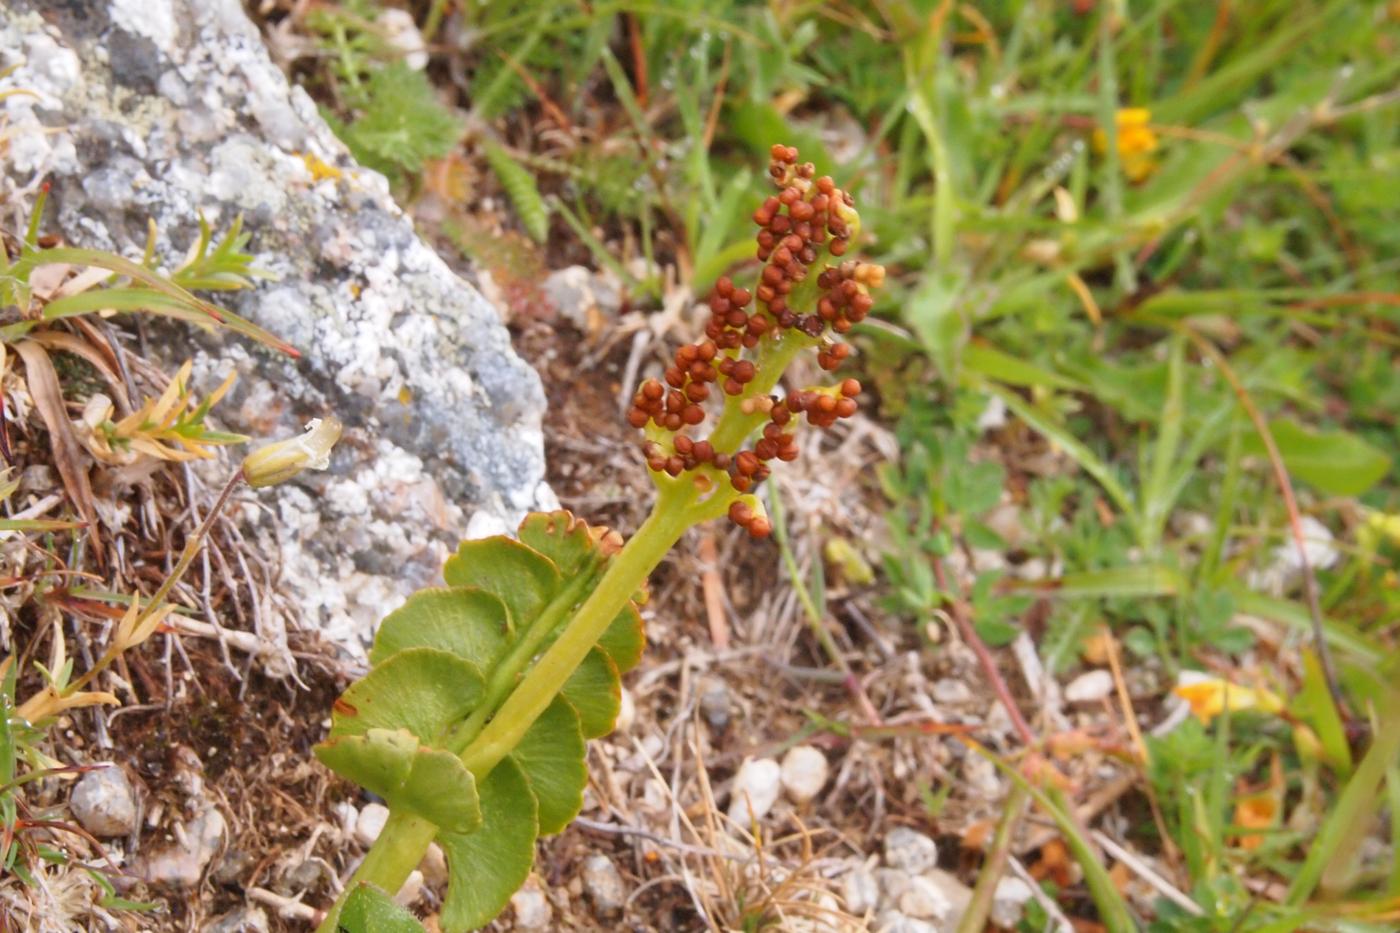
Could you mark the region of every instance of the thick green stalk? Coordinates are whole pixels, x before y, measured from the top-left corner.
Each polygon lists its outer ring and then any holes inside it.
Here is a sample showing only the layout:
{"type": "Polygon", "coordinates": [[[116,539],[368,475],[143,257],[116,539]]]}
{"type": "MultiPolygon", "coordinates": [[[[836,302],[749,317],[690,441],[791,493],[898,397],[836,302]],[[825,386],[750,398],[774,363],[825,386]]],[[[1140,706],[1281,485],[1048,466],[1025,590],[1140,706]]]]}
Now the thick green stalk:
{"type": "Polygon", "coordinates": [[[317,933],[336,933],[339,915],[349,894],[362,882],[372,884],[388,892],[397,892],[409,875],[419,864],[438,831],[436,824],[403,810],[391,810],[383,829],[346,886],[344,892],[329,911],[317,929],[317,933]]]}
{"type": "Polygon", "coordinates": [[[521,673],[547,637],[559,626],[582,593],[592,586],[599,572],[598,566],[591,566],[578,575],[550,604],[522,635],[503,659],[496,665],[487,683],[484,698],[478,709],[449,734],[442,747],[459,755],[478,735],[517,682],[521,673]]]}
{"type": "Polygon", "coordinates": [[[613,561],[606,574],[580,608],[564,632],[537,661],[490,722],[461,755],[464,764],[480,781],[514,748],[537,719],[549,707],[564,684],[636,592],[645,584],[647,577],[689,526],[695,523],[694,493],[679,487],[672,493],[662,493],[651,515],[613,561]],[[690,501],[673,501],[678,496],[690,501]]]}

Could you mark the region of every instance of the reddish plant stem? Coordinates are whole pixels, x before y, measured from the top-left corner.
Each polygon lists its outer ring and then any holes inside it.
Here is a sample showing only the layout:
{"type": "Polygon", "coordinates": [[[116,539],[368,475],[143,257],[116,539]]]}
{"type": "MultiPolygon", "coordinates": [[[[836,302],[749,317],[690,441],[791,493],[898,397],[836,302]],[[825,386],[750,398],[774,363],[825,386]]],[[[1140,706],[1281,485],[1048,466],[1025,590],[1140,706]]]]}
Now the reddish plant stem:
{"type": "Polygon", "coordinates": [[[1020,711],[987,646],[976,632],[967,612],[967,607],[960,595],[955,596],[949,589],[941,558],[933,557],[932,567],[938,588],[949,595],[949,612],[956,624],[962,637],[973,649],[997,696],[1007,711],[1013,726],[1024,743],[1029,747],[1035,746],[1038,740],[1020,711]]]}
{"type": "Polygon", "coordinates": [[[1326,636],[1316,579],[1306,549],[1304,531],[1292,484],[1281,454],[1265,419],[1225,356],[1213,343],[1186,324],[1178,324],[1177,329],[1191,339],[1203,353],[1215,363],[1253,424],[1264,445],[1284,502],[1295,547],[1311,622],[1314,644],[1329,691],[1340,715],[1346,720],[1350,719],[1326,636]]]}

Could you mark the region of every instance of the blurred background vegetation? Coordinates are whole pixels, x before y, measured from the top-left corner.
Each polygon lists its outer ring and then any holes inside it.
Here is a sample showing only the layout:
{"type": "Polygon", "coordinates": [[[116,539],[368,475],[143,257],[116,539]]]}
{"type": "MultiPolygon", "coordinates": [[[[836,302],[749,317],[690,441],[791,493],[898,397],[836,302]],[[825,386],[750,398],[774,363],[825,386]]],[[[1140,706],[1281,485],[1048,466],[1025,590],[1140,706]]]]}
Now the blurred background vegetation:
{"type": "MultiPolygon", "coordinates": [[[[541,272],[579,263],[615,276],[633,310],[659,309],[680,291],[702,299],[716,278],[752,260],[752,207],[765,193],[768,145],[785,141],[856,192],[867,232],[860,251],[890,269],[874,318],[852,334],[872,416],[892,430],[901,450],[868,492],[888,531],[879,539],[842,544],[883,568],[874,584],[892,615],[916,627],[952,603],[965,606],[982,640],[995,648],[1029,630],[1044,666],[1060,675],[1106,647],[1127,669],[1154,671],[1160,699],[1191,670],[1208,677],[1190,698],[1198,716],[1157,737],[1135,735],[1155,814],[1136,829],[1138,845],[1167,859],[1191,907],[1162,901],[1159,929],[1291,930],[1311,923],[1391,930],[1400,914],[1399,809],[1400,485],[1396,481],[1400,402],[1400,5],[1356,0],[997,0],[993,2],[594,2],[345,0],[262,5],[272,43],[361,161],[384,172],[426,226],[448,237],[501,287],[515,315],[537,314],[541,272]],[[1230,703],[1209,692],[1211,677],[1262,691],[1230,703]],[[972,572],[967,591],[946,582],[941,565],[957,558],[972,572]],[[476,208],[490,198],[507,207],[492,221],[476,208]],[[1388,861],[1361,858],[1366,844],[1390,850],[1388,861]]],[[[1101,918],[1114,915],[1112,888],[1094,892],[1101,918]]]]}

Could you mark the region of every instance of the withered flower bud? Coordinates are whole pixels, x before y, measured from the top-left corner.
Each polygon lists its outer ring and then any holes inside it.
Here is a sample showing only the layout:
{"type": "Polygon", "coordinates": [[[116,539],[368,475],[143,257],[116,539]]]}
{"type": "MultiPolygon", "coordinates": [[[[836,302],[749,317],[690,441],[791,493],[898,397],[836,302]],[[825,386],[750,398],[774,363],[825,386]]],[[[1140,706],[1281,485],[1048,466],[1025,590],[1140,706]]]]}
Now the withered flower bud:
{"type": "Polygon", "coordinates": [[[263,487],[283,483],[293,478],[306,469],[323,470],[328,467],[330,452],[340,437],[343,429],[340,421],[335,416],[328,416],[324,419],[314,419],[308,423],[306,434],[269,444],[248,455],[242,463],[242,474],[250,486],[263,487]]]}

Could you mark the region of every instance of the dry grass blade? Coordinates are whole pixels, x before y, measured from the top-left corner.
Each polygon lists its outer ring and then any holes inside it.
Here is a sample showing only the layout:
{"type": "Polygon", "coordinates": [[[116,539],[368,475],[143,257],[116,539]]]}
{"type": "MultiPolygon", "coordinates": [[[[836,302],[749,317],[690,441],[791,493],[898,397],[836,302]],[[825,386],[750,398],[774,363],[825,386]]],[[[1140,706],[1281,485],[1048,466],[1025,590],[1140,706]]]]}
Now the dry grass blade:
{"type": "Polygon", "coordinates": [[[75,335],[59,331],[42,330],[33,333],[27,338],[49,350],[59,350],[77,355],[90,364],[100,373],[111,388],[123,411],[130,411],[131,403],[121,376],[106,355],[87,341],[75,335]]]}
{"type": "Polygon", "coordinates": [[[28,391],[51,436],[54,461],[69,497],[87,524],[91,535],[97,537],[97,518],[90,481],[83,462],[82,451],[68,417],[57,374],[47,351],[38,343],[26,340],[13,345],[15,350],[24,362],[28,391]]]}

